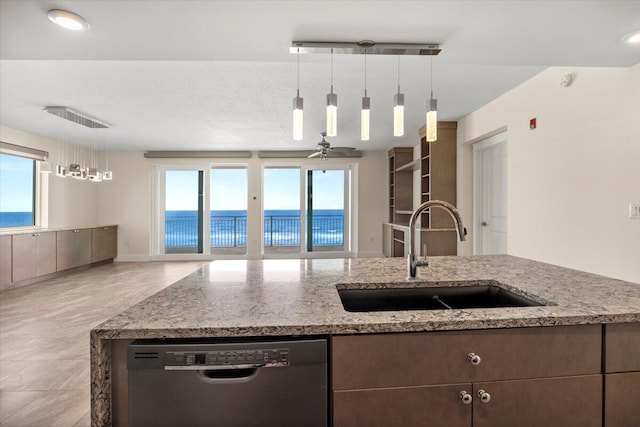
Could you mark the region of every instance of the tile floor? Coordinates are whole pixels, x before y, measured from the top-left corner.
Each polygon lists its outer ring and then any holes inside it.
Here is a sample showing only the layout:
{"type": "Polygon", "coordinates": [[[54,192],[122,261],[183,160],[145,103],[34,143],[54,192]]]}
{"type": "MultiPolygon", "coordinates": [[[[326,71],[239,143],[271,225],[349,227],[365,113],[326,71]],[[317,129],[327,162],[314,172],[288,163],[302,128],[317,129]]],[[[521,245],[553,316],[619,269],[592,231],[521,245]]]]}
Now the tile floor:
{"type": "Polygon", "coordinates": [[[89,332],[91,328],[196,270],[203,262],[155,262],[151,263],[117,263],[104,265],[20,288],[0,292],[0,426],[14,426],[73,427],[90,425],[89,370],[89,332]]]}

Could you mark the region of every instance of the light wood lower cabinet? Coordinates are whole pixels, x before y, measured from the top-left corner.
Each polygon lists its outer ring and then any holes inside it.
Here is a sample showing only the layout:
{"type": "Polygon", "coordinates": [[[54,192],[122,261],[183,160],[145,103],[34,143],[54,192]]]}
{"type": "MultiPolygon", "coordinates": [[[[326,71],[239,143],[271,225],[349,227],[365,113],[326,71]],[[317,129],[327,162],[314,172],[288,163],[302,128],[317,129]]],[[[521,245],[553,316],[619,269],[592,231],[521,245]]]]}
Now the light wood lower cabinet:
{"type": "Polygon", "coordinates": [[[0,289],[2,289],[5,285],[9,285],[12,281],[12,236],[9,235],[5,236],[0,236],[0,289]]]}
{"type": "Polygon", "coordinates": [[[97,262],[115,258],[117,254],[117,226],[106,226],[104,227],[99,227],[91,229],[91,262],[97,262]]]}
{"type": "Polygon", "coordinates": [[[489,426],[597,426],[602,424],[602,380],[601,369],[602,337],[600,324],[558,327],[498,329],[490,330],[336,336],[332,337],[332,374],[335,426],[375,425],[380,426],[444,425],[489,426]],[[473,402],[468,405],[461,400],[460,391],[468,391],[473,402]],[[479,390],[483,390],[491,396],[483,402],[479,390]],[[448,408],[444,415],[441,411],[442,407],[448,408]]]}
{"type": "Polygon", "coordinates": [[[12,250],[13,254],[12,259],[12,267],[13,271],[12,278],[13,282],[16,282],[52,273],[56,271],[56,232],[40,232],[36,233],[13,235],[12,250]]]}
{"type": "Polygon", "coordinates": [[[57,271],[61,271],[91,263],[91,229],[77,229],[73,230],[57,231],[57,271]]]}

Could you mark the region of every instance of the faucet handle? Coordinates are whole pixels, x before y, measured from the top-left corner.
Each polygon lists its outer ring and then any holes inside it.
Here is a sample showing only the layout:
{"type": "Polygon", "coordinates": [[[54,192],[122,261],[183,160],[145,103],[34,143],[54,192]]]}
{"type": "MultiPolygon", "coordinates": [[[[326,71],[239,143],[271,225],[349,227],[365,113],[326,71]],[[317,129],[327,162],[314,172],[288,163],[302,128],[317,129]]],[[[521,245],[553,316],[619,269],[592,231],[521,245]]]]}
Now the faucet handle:
{"type": "Polygon", "coordinates": [[[428,266],[427,251],[427,247],[426,243],[423,243],[423,254],[421,258],[416,261],[416,265],[419,266],[428,266]]]}

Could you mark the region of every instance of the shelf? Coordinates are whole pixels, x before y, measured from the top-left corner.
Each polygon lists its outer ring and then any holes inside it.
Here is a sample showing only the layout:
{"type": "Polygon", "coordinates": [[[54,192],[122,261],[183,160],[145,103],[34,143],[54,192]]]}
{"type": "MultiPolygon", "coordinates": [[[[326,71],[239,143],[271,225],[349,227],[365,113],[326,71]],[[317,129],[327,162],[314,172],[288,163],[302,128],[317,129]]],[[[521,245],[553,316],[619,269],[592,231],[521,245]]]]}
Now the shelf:
{"type": "Polygon", "coordinates": [[[418,160],[417,159],[410,162],[395,169],[395,173],[402,172],[409,172],[420,169],[420,164],[418,160]]]}

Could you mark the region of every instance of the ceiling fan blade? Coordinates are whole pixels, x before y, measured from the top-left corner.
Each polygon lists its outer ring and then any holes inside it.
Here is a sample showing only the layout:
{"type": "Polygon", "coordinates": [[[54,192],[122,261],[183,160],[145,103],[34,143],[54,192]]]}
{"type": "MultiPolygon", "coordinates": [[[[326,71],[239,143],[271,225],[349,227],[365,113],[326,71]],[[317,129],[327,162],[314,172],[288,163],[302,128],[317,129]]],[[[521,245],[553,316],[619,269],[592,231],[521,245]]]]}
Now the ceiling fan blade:
{"type": "Polygon", "coordinates": [[[336,151],[352,151],[356,149],[353,147],[332,147],[331,150],[336,151]]]}
{"type": "Polygon", "coordinates": [[[321,151],[316,151],[318,152],[313,153],[306,158],[313,158],[321,156],[321,151]]]}

